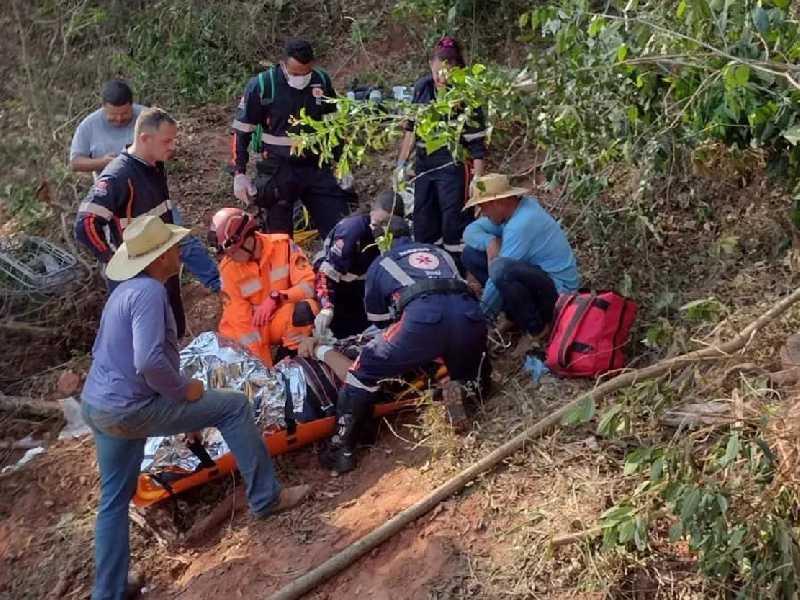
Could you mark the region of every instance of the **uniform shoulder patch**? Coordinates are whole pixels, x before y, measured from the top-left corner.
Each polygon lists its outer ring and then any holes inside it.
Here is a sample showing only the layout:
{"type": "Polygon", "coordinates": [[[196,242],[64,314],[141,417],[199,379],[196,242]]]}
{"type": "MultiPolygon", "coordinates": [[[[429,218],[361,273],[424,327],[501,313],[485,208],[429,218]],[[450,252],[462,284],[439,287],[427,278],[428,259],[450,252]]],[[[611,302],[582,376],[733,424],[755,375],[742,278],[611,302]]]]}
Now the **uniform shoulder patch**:
{"type": "Polygon", "coordinates": [[[107,195],[109,190],[109,181],[106,179],[100,179],[95,182],[93,187],[93,191],[95,196],[103,197],[107,195]]]}
{"type": "Polygon", "coordinates": [[[440,263],[439,259],[435,254],[428,252],[414,252],[408,256],[409,265],[412,267],[423,270],[432,270],[437,269],[440,263]]]}

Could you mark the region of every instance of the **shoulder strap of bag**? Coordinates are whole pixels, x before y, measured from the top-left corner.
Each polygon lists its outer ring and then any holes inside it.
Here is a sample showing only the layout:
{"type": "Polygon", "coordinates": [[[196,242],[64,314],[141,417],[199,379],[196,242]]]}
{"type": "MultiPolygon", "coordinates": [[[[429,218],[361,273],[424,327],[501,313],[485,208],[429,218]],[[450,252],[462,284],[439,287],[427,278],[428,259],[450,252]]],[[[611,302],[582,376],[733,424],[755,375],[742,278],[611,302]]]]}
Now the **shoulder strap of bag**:
{"type": "Polygon", "coordinates": [[[331,87],[330,83],[330,79],[327,73],[322,69],[314,66],[313,71],[319,76],[323,83],[326,88],[331,87]]]}
{"type": "Polygon", "coordinates": [[[568,369],[567,355],[575,337],[577,331],[581,323],[592,306],[598,294],[594,293],[582,295],[576,295],[575,300],[578,306],[576,311],[570,321],[560,342],[557,355],[558,357],[558,365],[563,369],[568,369]]]}
{"type": "MultiPolygon", "coordinates": [[[[275,65],[272,65],[265,70],[260,72],[258,76],[259,95],[262,105],[266,102],[271,104],[275,96],[275,80],[274,73],[275,65]],[[269,96],[265,96],[267,87],[266,80],[269,76],[270,92],[269,96]]],[[[256,126],[251,139],[251,149],[254,154],[258,154],[261,150],[262,137],[263,133],[263,126],[260,124],[256,126]]]]}

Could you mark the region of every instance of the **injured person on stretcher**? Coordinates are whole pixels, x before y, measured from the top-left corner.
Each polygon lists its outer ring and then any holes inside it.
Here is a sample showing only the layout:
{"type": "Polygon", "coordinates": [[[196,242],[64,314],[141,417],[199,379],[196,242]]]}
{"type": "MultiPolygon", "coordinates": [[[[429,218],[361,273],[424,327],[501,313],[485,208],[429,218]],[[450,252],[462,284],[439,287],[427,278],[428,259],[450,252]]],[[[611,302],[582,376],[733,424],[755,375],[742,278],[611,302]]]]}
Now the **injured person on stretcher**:
{"type": "MultiPolygon", "coordinates": [[[[285,358],[270,368],[240,345],[213,332],[203,332],[180,352],[181,372],[203,381],[208,386],[232,389],[243,392],[252,403],[254,417],[273,455],[326,439],[333,433],[337,399],[344,380],[361,348],[382,332],[373,327],[360,335],[323,345],[312,338],[306,338],[300,342],[300,356],[285,358]],[[288,433],[295,428],[304,435],[293,441],[288,433]],[[288,434],[274,436],[276,444],[271,443],[272,434],[288,434]]],[[[141,470],[144,477],[149,477],[159,488],[166,487],[171,494],[173,484],[206,468],[219,467],[210,463],[229,453],[229,449],[217,429],[208,429],[188,436],[180,435],[148,439],[141,470]]],[[[446,371],[433,362],[428,369],[416,369],[405,376],[382,385],[382,402],[392,403],[403,397],[412,405],[434,379],[446,379],[446,371]]],[[[135,502],[140,505],[151,504],[141,479],[135,502]]],[[[404,404],[385,404],[387,409],[398,410],[404,404]]],[[[151,496],[158,501],[165,494],[151,496]]],[[[197,479],[199,485],[210,478],[197,479]]],[[[181,491],[193,486],[175,488],[181,491]]]]}

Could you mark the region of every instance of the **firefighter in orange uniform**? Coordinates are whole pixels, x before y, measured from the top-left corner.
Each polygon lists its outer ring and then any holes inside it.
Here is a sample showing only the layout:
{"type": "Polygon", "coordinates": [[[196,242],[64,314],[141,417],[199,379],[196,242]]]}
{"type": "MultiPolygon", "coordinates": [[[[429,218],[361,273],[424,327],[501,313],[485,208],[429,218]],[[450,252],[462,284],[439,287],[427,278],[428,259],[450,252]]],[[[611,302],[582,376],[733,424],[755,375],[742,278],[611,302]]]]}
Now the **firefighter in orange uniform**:
{"type": "Polygon", "coordinates": [[[258,234],[255,218],[238,208],[223,208],[214,215],[209,235],[209,241],[223,257],[220,266],[223,302],[223,313],[219,328],[219,334],[236,341],[248,349],[268,366],[273,366],[272,347],[278,346],[278,359],[296,349],[300,338],[311,334],[315,316],[319,310],[314,291],[315,274],[303,251],[285,234],[258,234]]]}

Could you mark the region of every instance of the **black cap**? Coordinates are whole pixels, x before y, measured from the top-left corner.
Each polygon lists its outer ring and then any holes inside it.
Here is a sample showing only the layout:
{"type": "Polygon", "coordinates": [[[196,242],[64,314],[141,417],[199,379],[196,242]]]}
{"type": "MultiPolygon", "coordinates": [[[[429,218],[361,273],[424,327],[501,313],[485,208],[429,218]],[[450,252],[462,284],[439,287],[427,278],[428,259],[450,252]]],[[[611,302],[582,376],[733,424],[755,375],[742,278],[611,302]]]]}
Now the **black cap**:
{"type": "Polygon", "coordinates": [[[294,38],[288,40],[285,47],[285,53],[288,58],[292,58],[303,64],[308,64],[314,60],[314,51],[311,43],[303,39],[294,38]]]}

